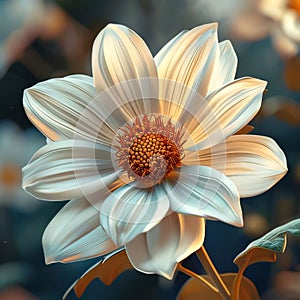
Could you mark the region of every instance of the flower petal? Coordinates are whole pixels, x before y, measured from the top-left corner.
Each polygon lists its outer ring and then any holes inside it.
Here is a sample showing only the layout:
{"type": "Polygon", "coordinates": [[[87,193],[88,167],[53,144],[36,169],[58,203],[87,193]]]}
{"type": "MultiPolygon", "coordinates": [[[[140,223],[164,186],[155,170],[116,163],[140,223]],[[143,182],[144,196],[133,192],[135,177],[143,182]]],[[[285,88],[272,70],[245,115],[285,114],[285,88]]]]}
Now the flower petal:
{"type": "MultiPolygon", "coordinates": [[[[190,134],[194,144],[197,144],[189,150],[202,149],[214,146],[214,145],[224,141],[228,137],[236,132],[247,124],[255,115],[258,111],[261,105],[262,95],[266,85],[266,82],[255,78],[245,77],[234,81],[211,93],[202,104],[202,109],[198,110],[198,113],[195,113],[195,118],[202,121],[198,124],[194,122],[185,122],[185,128],[190,134]]],[[[189,111],[194,111],[193,106],[199,106],[198,103],[191,103],[191,107],[185,108],[189,111]]],[[[184,148],[188,148],[192,145],[186,144],[184,148]]]]}
{"type": "Polygon", "coordinates": [[[210,83],[209,92],[209,93],[234,80],[236,72],[238,60],[236,54],[230,41],[228,40],[227,40],[220,43],[219,44],[220,53],[218,61],[215,65],[213,76],[213,78],[210,83]]]}
{"type": "Polygon", "coordinates": [[[219,220],[236,226],[243,226],[243,220],[238,191],[232,181],[222,173],[214,169],[204,166],[183,166],[180,171],[175,172],[177,177],[168,179],[162,184],[170,200],[171,206],[171,210],[184,214],[190,214],[211,219],[219,220]]]}
{"type": "Polygon", "coordinates": [[[150,189],[136,188],[130,185],[125,185],[111,193],[104,202],[101,208],[100,221],[104,229],[115,243],[120,246],[126,244],[138,235],[149,230],[162,220],[168,211],[169,207],[169,201],[167,196],[163,189],[158,185],[150,189]]]}
{"type": "Polygon", "coordinates": [[[125,26],[114,24],[109,24],[99,33],[94,42],[92,54],[92,67],[95,84],[100,102],[105,102],[104,110],[106,105],[113,105],[118,110],[116,119],[121,119],[123,123],[145,113],[149,112],[146,108],[143,98],[156,98],[152,101],[158,104],[157,97],[158,93],[157,80],[157,72],[153,57],[144,41],[133,31],[125,26]],[[151,97],[146,95],[151,92],[151,97]]]}
{"type": "Polygon", "coordinates": [[[80,197],[84,194],[86,196],[90,194],[97,193],[103,194],[106,187],[117,179],[118,175],[113,168],[111,157],[111,148],[90,142],[75,140],[63,140],[48,144],[39,150],[32,158],[28,165],[23,168],[23,188],[32,195],[38,198],[48,200],[65,200],[80,197]]]}
{"type": "Polygon", "coordinates": [[[96,134],[99,129],[97,124],[98,118],[92,110],[93,118],[89,117],[82,120],[82,114],[85,110],[92,102],[97,94],[94,86],[92,77],[84,75],[73,75],[62,78],[50,79],[37,84],[29,88],[24,91],[23,103],[26,114],[33,124],[48,138],[55,141],[64,138],[72,138],[76,129],[79,120],[84,126],[85,130],[82,134],[86,136],[90,131],[93,138],[96,131],[96,134]],[[93,123],[91,119],[96,119],[93,123]]]}
{"type": "MultiPolygon", "coordinates": [[[[178,49],[179,43],[183,43],[183,39],[185,38],[185,34],[189,31],[187,30],[183,30],[172,39],[165,45],[163,46],[155,56],[154,59],[156,66],[159,67],[163,62],[164,64],[165,57],[170,54],[170,53],[176,49],[178,49]]],[[[167,58],[170,60],[171,58],[172,57],[167,58]]]]}
{"type": "Polygon", "coordinates": [[[167,106],[168,110],[163,113],[169,115],[176,119],[181,112],[181,109],[188,100],[191,93],[196,91],[201,96],[205,96],[207,93],[213,70],[218,48],[217,37],[217,23],[197,27],[192,30],[185,32],[179,34],[164,47],[161,49],[155,57],[159,78],[165,80],[160,83],[160,99],[165,99],[174,102],[175,106],[167,106]]]}
{"type": "Polygon", "coordinates": [[[135,32],[123,25],[109,24],[101,31],[94,41],[92,57],[92,66],[96,89],[100,93],[104,90],[122,82],[134,79],[148,77],[157,77],[156,67],[150,51],[144,42],[135,32]]]}
{"type": "Polygon", "coordinates": [[[196,216],[173,213],[166,217],[156,226],[149,231],[138,236],[126,245],[126,249],[128,257],[133,266],[138,270],[145,273],[155,273],[163,276],[169,279],[172,279],[178,262],[183,260],[202,246],[205,234],[205,224],[204,219],[196,216]]]}
{"type": "Polygon", "coordinates": [[[199,151],[197,154],[198,159],[192,154],[185,159],[185,163],[205,165],[216,169],[224,173],[233,181],[237,188],[241,197],[248,197],[257,195],[263,193],[269,189],[282,178],[287,171],[287,162],[284,154],[275,141],[268,137],[252,135],[234,135],[227,139],[222,148],[218,145],[209,150],[199,151]]]}
{"type": "Polygon", "coordinates": [[[76,261],[86,259],[103,255],[116,249],[117,247],[108,236],[100,225],[99,216],[99,211],[92,206],[86,199],[83,198],[79,199],[74,199],[65,205],[52,220],[48,225],[43,235],[42,240],[46,264],[58,262],[63,262],[63,263],[76,261]]]}

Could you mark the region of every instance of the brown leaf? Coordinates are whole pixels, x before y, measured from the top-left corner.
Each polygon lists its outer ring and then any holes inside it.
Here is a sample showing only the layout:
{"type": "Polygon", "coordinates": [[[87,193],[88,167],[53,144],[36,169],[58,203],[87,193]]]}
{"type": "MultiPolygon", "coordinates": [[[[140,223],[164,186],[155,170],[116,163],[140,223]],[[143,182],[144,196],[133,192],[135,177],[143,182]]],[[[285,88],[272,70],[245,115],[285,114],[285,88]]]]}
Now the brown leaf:
{"type": "Polygon", "coordinates": [[[300,57],[293,57],[288,60],[287,60],[285,68],[285,81],[288,88],[295,91],[300,91],[300,57]]]}
{"type": "MultiPolygon", "coordinates": [[[[192,277],[191,279],[187,281],[180,291],[177,297],[177,300],[221,300],[222,298],[219,293],[217,293],[211,289],[201,281],[192,277]]],[[[239,299],[246,300],[259,300],[260,298],[256,288],[254,284],[247,277],[243,276],[242,279],[240,288],[239,299]]],[[[226,273],[220,275],[231,294],[232,293],[232,289],[237,273],[226,273]]],[[[207,280],[212,283],[212,281],[208,275],[202,276],[207,280]]]]}
{"type": "Polygon", "coordinates": [[[237,257],[234,261],[234,262],[239,268],[244,270],[250,265],[259,262],[275,262],[276,260],[276,253],[273,251],[265,248],[255,247],[250,249],[246,253],[242,255],[237,257]]]}
{"type": "Polygon", "coordinates": [[[73,289],[77,297],[81,297],[88,286],[94,279],[98,278],[106,285],[110,285],[119,275],[125,271],[133,268],[128,258],[125,250],[123,250],[105,258],[101,261],[92,267],[77,280],[68,290],[64,295],[63,299],[65,299],[71,290],[73,289]]]}
{"type": "MultiPolygon", "coordinates": [[[[275,228],[260,238],[253,241],[236,257],[234,261],[239,268],[238,276],[235,282],[235,291],[238,291],[240,280],[244,272],[248,266],[257,262],[275,262],[277,257],[277,253],[283,253],[285,250],[287,242],[287,233],[300,236],[300,219],[298,218],[280,226],[275,228]]],[[[239,299],[237,293],[231,297],[235,300],[239,299]]]]}
{"type": "Polygon", "coordinates": [[[122,251],[106,259],[102,262],[101,267],[99,265],[98,272],[98,278],[106,285],[110,285],[119,275],[125,271],[133,268],[129,260],[125,250],[122,250],[122,251]]]}
{"type": "Polygon", "coordinates": [[[235,133],[236,134],[247,134],[251,132],[254,128],[254,126],[248,125],[245,126],[235,133]]]}

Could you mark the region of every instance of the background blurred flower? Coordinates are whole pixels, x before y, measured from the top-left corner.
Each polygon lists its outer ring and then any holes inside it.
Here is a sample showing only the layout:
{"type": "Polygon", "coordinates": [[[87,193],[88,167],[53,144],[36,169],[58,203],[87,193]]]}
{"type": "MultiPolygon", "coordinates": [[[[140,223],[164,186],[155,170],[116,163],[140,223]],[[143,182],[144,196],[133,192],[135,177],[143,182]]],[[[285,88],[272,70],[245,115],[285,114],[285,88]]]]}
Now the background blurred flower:
{"type": "Polygon", "coordinates": [[[0,122],[0,146],[1,144],[0,153],[0,206],[9,206],[30,212],[38,203],[38,201],[23,191],[21,187],[22,176],[21,171],[22,168],[37,149],[45,143],[45,139],[37,131],[32,129],[23,131],[11,122],[0,122]]]}
{"type": "MultiPolygon", "coordinates": [[[[73,19],[62,9],[53,2],[47,2],[43,0],[5,0],[0,2],[0,77],[4,74],[8,67],[14,62],[22,59],[29,64],[29,60],[23,57],[26,50],[36,39],[40,39],[48,41],[56,40],[69,64],[70,71],[88,71],[86,61],[87,45],[91,41],[88,30],[73,19]]],[[[44,61],[41,56],[31,51],[31,59],[33,55],[36,59],[47,66],[48,62],[44,61]]],[[[40,71],[36,68],[35,64],[28,65],[37,76],[41,75],[40,71]]]]}
{"type": "Polygon", "coordinates": [[[23,300],[38,300],[38,298],[20,286],[14,286],[10,287],[1,291],[0,292],[0,299],[3,300],[10,300],[14,299],[23,300]]]}
{"type": "Polygon", "coordinates": [[[18,57],[23,49],[31,42],[37,31],[40,30],[40,26],[42,22],[45,11],[44,10],[44,5],[42,0],[4,0],[0,2],[0,76],[3,74],[12,61],[18,57]],[[12,42],[14,47],[10,46],[12,42]]]}
{"type": "Polygon", "coordinates": [[[299,284],[300,280],[300,274],[299,270],[297,271],[284,271],[278,272],[272,281],[273,281],[273,287],[268,291],[266,293],[263,298],[265,300],[296,300],[300,298],[300,288],[299,284]]]}
{"type": "Polygon", "coordinates": [[[298,0],[250,0],[246,1],[244,10],[238,15],[237,14],[232,24],[232,33],[234,38],[249,40],[255,40],[264,38],[269,35],[271,36],[274,46],[281,55],[285,58],[289,58],[297,55],[300,41],[300,5],[298,0]]]}

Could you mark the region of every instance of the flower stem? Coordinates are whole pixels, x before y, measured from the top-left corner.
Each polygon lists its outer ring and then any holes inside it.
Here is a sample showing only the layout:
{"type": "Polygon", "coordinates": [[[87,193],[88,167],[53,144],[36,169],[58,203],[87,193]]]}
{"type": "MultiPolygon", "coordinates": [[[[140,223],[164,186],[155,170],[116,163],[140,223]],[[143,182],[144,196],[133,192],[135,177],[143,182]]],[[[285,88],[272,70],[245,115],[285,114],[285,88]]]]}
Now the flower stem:
{"type": "Polygon", "coordinates": [[[229,291],[223,281],[212,262],[204,246],[201,247],[201,248],[196,251],[197,255],[201,262],[206,272],[211,278],[216,287],[218,288],[219,292],[223,299],[228,300],[230,300],[230,295],[229,291]]]}
{"type": "Polygon", "coordinates": [[[247,256],[246,261],[242,266],[239,266],[239,270],[235,277],[232,288],[232,296],[231,294],[232,300],[239,300],[240,288],[243,277],[244,272],[246,269],[249,263],[250,257],[252,256],[247,256]]]}
{"type": "Polygon", "coordinates": [[[215,292],[217,293],[219,292],[217,288],[214,287],[211,283],[201,276],[186,268],[182,266],[183,265],[179,263],[177,267],[182,273],[184,273],[189,276],[199,280],[206,285],[215,292]]]}

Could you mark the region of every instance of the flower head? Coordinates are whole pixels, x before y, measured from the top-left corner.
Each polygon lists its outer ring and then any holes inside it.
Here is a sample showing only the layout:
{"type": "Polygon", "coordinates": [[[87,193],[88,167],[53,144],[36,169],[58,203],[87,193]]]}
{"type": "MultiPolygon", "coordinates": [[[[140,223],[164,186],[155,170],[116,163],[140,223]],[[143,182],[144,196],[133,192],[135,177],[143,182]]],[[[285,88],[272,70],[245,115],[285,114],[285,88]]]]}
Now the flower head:
{"type": "Polygon", "coordinates": [[[131,126],[127,126],[127,130],[124,130],[124,133],[117,137],[118,143],[116,155],[118,163],[128,174],[128,176],[133,178],[133,180],[142,182],[144,186],[148,184],[152,185],[161,182],[171,171],[180,166],[181,157],[183,152],[180,129],[176,129],[170,120],[165,124],[163,121],[162,116],[145,115],[141,121],[138,116],[131,126]]]}
{"type": "Polygon", "coordinates": [[[47,262],[68,262],[102,255],[124,246],[134,268],[146,273],[157,273],[172,279],[177,263],[192,253],[203,244],[205,229],[204,218],[219,220],[238,226],[243,224],[240,197],[248,197],[264,192],[277,182],[286,173],[286,162],[284,154],[272,139],[253,135],[234,135],[252,119],[259,109],[266,82],[248,77],[234,80],[238,60],[230,42],[218,42],[216,24],[203,25],[177,35],[158,52],[154,58],[141,38],[126,26],[110,24],[101,31],[94,42],[92,57],[93,77],[82,75],[74,75],[42,82],[26,90],[24,94],[24,107],[29,118],[49,139],[48,144],[38,151],[23,170],[23,188],[38,198],[49,200],[70,200],[48,225],[43,237],[43,245],[47,262]]]}

